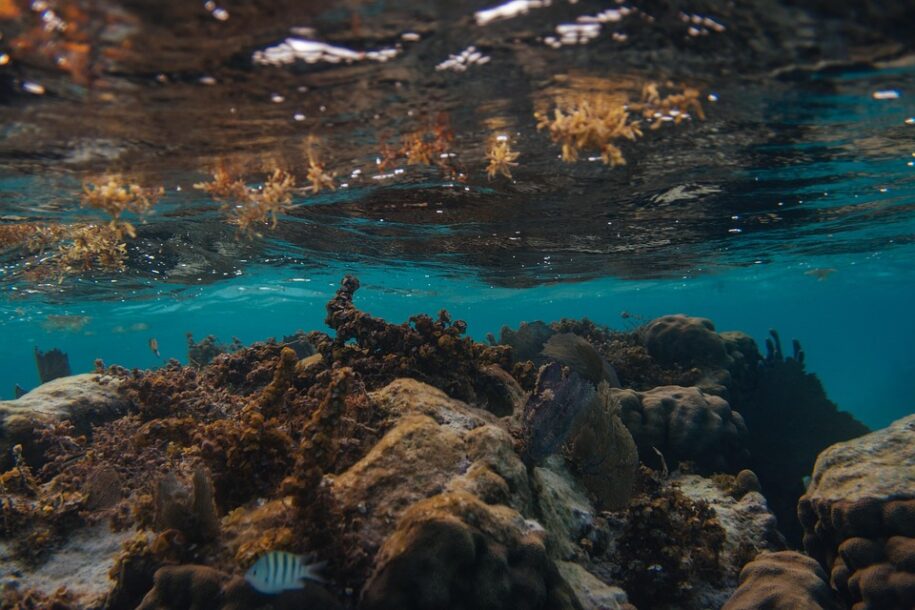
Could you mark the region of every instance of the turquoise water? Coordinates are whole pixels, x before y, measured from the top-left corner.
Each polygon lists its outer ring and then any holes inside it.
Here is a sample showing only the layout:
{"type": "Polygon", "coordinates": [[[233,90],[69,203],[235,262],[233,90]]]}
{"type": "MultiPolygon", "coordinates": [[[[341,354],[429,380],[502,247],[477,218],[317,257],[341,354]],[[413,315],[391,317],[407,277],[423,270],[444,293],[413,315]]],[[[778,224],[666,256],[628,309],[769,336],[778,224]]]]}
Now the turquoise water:
{"type": "MultiPolygon", "coordinates": [[[[809,370],[819,374],[831,399],[871,427],[880,427],[914,410],[912,347],[915,336],[915,69],[910,61],[878,69],[813,71],[792,78],[704,83],[706,121],[661,131],[628,149],[629,165],[614,170],[594,162],[560,163],[546,136],[535,131],[529,108],[493,92],[504,84],[485,71],[443,88],[435,102],[449,111],[469,168],[486,120],[511,130],[525,161],[510,181],[486,181],[476,160],[476,175],[459,184],[428,170],[407,167],[398,177],[375,179],[360,170],[376,156],[368,133],[405,126],[406,107],[438,108],[415,92],[374,91],[394,117],[389,125],[358,123],[378,109],[368,101],[348,105],[353,88],[373,71],[396,70],[396,61],[334,80],[334,69],[319,73],[318,97],[288,103],[303,87],[288,73],[253,68],[244,78],[260,78],[257,94],[241,89],[230,99],[200,102],[264,111],[263,133],[294,131],[295,138],[324,127],[342,188],[333,193],[302,197],[264,238],[243,241],[220,217],[216,205],[191,186],[206,174],[183,166],[191,149],[204,160],[257,143],[242,124],[238,143],[219,142],[205,151],[182,145],[180,129],[173,128],[175,160],[155,138],[118,141],[98,134],[75,161],[40,137],[30,158],[8,141],[0,171],[0,204],[4,221],[74,221],[92,216],[76,204],[82,179],[120,151],[166,187],[166,195],[129,245],[128,269],[122,273],[89,273],[62,281],[31,282],[23,276],[23,252],[4,251],[0,260],[0,397],[11,398],[15,383],[29,389],[39,383],[31,351],[56,347],[68,353],[74,372],[91,370],[95,359],[128,367],[156,367],[167,357],[187,361],[186,333],[251,342],[303,330],[323,330],[324,306],[345,273],[357,274],[364,288],[356,295],[359,307],[394,322],[443,308],[467,323],[475,339],[523,321],[586,317],[622,330],[665,313],[684,313],[712,318],[718,330],[744,330],[762,344],[771,327],[803,344],[809,370]],[[462,108],[465,86],[481,99],[474,113],[462,108]],[[77,316],[70,328],[52,327],[47,316],[77,316]],[[155,151],[154,160],[139,156],[146,147],[155,151]],[[162,359],[148,348],[156,337],[162,359]],[[290,119],[299,108],[309,117],[290,119]],[[897,92],[882,100],[879,91],[897,92]]],[[[20,134],[36,117],[64,111],[63,101],[48,99],[8,110],[7,134],[20,134]]],[[[532,99],[541,94],[533,78],[511,72],[507,81],[523,80],[532,99]]],[[[430,70],[443,46],[411,60],[430,70]]],[[[601,60],[569,60],[579,71],[601,60]]]]}

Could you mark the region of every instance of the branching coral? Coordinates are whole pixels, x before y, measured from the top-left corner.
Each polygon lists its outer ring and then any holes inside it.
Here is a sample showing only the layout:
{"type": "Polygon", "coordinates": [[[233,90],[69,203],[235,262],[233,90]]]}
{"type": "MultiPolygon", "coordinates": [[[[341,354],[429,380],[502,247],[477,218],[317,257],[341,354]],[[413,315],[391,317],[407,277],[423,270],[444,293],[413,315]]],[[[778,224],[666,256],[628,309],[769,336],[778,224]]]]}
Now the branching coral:
{"type": "Polygon", "coordinates": [[[356,278],[347,275],[343,280],[337,294],[328,304],[326,322],[337,333],[334,341],[317,348],[325,350],[324,357],[331,362],[338,362],[355,369],[370,388],[381,387],[397,377],[410,376],[440,388],[452,396],[472,403],[483,404],[490,398],[496,399],[488,386],[489,376],[482,372],[484,366],[490,364],[508,364],[508,348],[500,346],[491,347],[475,343],[464,335],[467,325],[462,321],[452,321],[447,312],[441,311],[437,319],[424,315],[412,316],[407,324],[394,325],[359,310],[353,303],[353,297],[360,284],[356,278]],[[355,344],[348,343],[355,338],[355,344]]]}

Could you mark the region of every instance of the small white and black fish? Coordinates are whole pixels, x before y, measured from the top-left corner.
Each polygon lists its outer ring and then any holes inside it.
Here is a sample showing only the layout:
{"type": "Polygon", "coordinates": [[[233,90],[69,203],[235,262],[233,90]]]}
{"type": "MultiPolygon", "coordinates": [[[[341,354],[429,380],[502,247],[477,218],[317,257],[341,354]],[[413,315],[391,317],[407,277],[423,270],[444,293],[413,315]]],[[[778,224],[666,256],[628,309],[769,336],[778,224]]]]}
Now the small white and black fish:
{"type": "Polygon", "coordinates": [[[305,579],[323,583],[325,581],[315,573],[324,566],[324,562],[308,564],[306,557],[283,551],[271,551],[261,556],[248,570],[245,575],[245,580],[258,591],[265,594],[277,594],[287,590],[293,590],[303,588],[305,579]]]}

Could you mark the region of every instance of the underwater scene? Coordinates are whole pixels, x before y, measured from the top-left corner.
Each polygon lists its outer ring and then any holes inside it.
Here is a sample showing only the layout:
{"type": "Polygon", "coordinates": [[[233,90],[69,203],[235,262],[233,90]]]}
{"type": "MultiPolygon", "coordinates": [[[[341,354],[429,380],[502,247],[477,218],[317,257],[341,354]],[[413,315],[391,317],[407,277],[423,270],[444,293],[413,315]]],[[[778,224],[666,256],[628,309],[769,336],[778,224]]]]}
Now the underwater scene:
{"type": "Polygon", "coordinates": [[[640,0],[308,0],[0,0],[0,608],[188,610],[311,609],[420,610],[912,610],[915,605],[915,10],[911,2],[640,0]]]}

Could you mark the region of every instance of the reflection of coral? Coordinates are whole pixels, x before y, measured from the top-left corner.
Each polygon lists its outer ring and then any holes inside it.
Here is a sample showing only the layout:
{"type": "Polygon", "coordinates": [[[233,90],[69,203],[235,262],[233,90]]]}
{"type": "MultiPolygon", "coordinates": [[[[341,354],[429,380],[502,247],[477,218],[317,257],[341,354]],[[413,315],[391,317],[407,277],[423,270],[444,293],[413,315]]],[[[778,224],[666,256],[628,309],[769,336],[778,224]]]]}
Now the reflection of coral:
{"type": "Polygon", "coordinates": [[[262,187],[257,189],[247,187],[244,181],[235,175],[225,162],[215,168],[212,181],[208,183],[195,183],[194,188],[208,193],[215,199],[222,202],[222,210],[227,216],[230,223],[237,225],[242,233],[249,236],[259,236],[257,228],[269,223],[271,228],[275,228],[278,221],[278,214],[285,213],[292,205],[292,192],[295,187],[295,177],[276,166],[268,175],[262,187]]]}
{"type": "Polygon", "coordinates": [[[122,215],[127,212],[142,216],[148,213],[164,193],[164,187],[152,188],[144,188],[137,184],[124,182],[120,176],[106,176],[96,183],[90,183],[84,186],[82,199],[83,205],[105,212],[112,220],[111,225],[120,232],[132,238],[136,237],[136,231],[132,224],[122,219],[122,215]]]}

